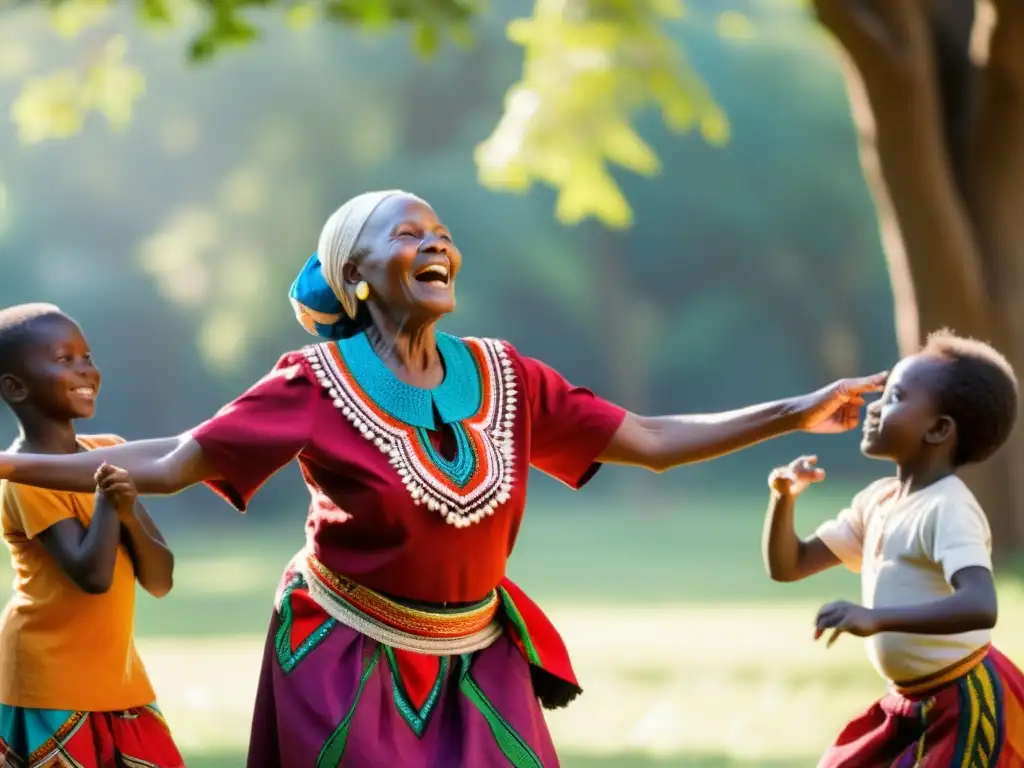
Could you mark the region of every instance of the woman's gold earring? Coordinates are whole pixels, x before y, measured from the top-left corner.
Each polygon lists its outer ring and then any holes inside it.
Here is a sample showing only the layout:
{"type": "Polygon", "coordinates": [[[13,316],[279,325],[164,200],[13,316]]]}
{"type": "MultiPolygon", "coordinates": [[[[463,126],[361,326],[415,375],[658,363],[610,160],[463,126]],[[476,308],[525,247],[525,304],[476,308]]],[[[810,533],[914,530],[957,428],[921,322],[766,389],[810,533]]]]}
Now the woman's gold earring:
{"type": "Polygon", "coordinates": [[[369,297],[370,291],[370,287],[366,281],[360,281],[355,288],[355,295],[358,300],[365,301],[369,297]]]}

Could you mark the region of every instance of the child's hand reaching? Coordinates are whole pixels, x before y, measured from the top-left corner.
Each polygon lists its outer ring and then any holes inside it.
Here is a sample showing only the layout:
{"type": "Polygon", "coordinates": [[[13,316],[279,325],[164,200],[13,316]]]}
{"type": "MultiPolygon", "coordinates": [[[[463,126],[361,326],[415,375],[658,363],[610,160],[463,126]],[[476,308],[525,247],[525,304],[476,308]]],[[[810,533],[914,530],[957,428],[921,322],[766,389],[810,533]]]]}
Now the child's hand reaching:
{"type": "Polygon", "coordinates": [[[833,630],[827,642],[827,647],[831,647],[842,633],[846,633],[859,637],[866,637],[879,633],[879,623],[877,613],[863,606],[846,601],[837,601],[823,606],[819,611],[815,621],[815,640],[819,639],[828,629],[833,630]]]}
{"type": "Polygon", "coordinates": [[[802,456],[784,467],[777,468],[770,473],[769,480],[769,486],[775,492],[784,496],[797,496],[813,483],[822,482],[825,478],[825,471],[817,467],[817,456],[802,456]]]}
{"type": "Polygon", "coordinates": [[[132,515],[138,494],[133,480],[126,470],[105,463],[100,466],[95,475],[97,490],[105,496],[107,500],[121,518],[132,515]]]}

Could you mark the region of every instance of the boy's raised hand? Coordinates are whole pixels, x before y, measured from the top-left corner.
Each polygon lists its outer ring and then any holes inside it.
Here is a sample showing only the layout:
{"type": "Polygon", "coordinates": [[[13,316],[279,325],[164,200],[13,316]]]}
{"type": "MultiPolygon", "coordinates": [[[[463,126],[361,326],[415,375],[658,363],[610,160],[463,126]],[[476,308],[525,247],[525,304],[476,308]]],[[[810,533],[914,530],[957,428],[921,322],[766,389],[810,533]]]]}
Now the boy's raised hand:
{"type": "Polygon", "coordinates": [[[769,486],[773,491],[782,495],[797,496],[813,483],[822,482],[825,478],[825,471],[817,466],[817,456],[800,456],[787,466],[777,468],[770,473],[769,480],[769,486]]]}

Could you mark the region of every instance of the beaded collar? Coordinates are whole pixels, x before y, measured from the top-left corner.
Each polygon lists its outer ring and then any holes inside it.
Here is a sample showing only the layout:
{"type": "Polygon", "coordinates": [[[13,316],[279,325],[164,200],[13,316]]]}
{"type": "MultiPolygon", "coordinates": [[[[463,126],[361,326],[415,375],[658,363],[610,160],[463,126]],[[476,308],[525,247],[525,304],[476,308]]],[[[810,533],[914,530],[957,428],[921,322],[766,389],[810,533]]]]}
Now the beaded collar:
{"type": "Polygon", "coordinates": [[[437,333],[437,347],[445,368],[445,376],[441,384],[431,390],[408,385],[393,374],[375,352],[366,334],[360,333],[337,343],[345,363],[359,387],[381,409],[396,419],[409,425],[429,429],[435,428],[435,409],[443,423],[450,424],[470,418],[479,410],[481,399],[480,375],[472,355],[462,341],[447,334],[437,333]]]}
{"type": "Polygon", "coordinates": [[[513,432],[518,396],[518,381],[504,343],[487,339],[462,339],[439,333],[437,343],[447,371],[443,382],[434,389],[417,388],[400,381],[377,356],[364,333],[348,339],[309,346],[303,351],[321,384],[327,389],[335,405],[360,434],[387,455],[415,504],[437,511],[450,524],[460,528],[479,522],[508,500],[514,477],[514,453],[513,432]],[[435,426],[434,409],[455,436],[456,452],[449,460],[433,447],[429,433],[435,426]]]}

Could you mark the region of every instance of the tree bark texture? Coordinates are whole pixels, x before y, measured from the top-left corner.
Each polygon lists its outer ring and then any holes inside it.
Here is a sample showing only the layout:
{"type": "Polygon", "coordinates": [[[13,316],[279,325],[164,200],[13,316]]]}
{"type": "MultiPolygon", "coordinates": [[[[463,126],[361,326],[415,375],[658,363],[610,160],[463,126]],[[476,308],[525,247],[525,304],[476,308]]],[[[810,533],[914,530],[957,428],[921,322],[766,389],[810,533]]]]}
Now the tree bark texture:
{"type": "MultiPolygon", "coordinates": [[[[1024,296],[1024,218],[1020,204],[1024,190],[1024,1],[992,0],[987,8],[972,0],[814,0],[817,17],[838,43],[844,55],[851,108],[859,132],[861,163],[877,209],[894,296],[897,338],[903,354],[914,352],[929,333],[944,327],[992,342],[1024,374],[1024,310],[1013,308],[1013,296],[1024,296]],[[995,24],[975,28],[983,10],[995,13],[995,24]],[[987,36],[978,47],[978,33],[987,36]]],[[[1024,549],[1024,431],[1018,428],[1005,448],[983,466],[971,468],[966,477],[985,508],[992,524],[994,545],[998,553],[1024,549]]]]}

